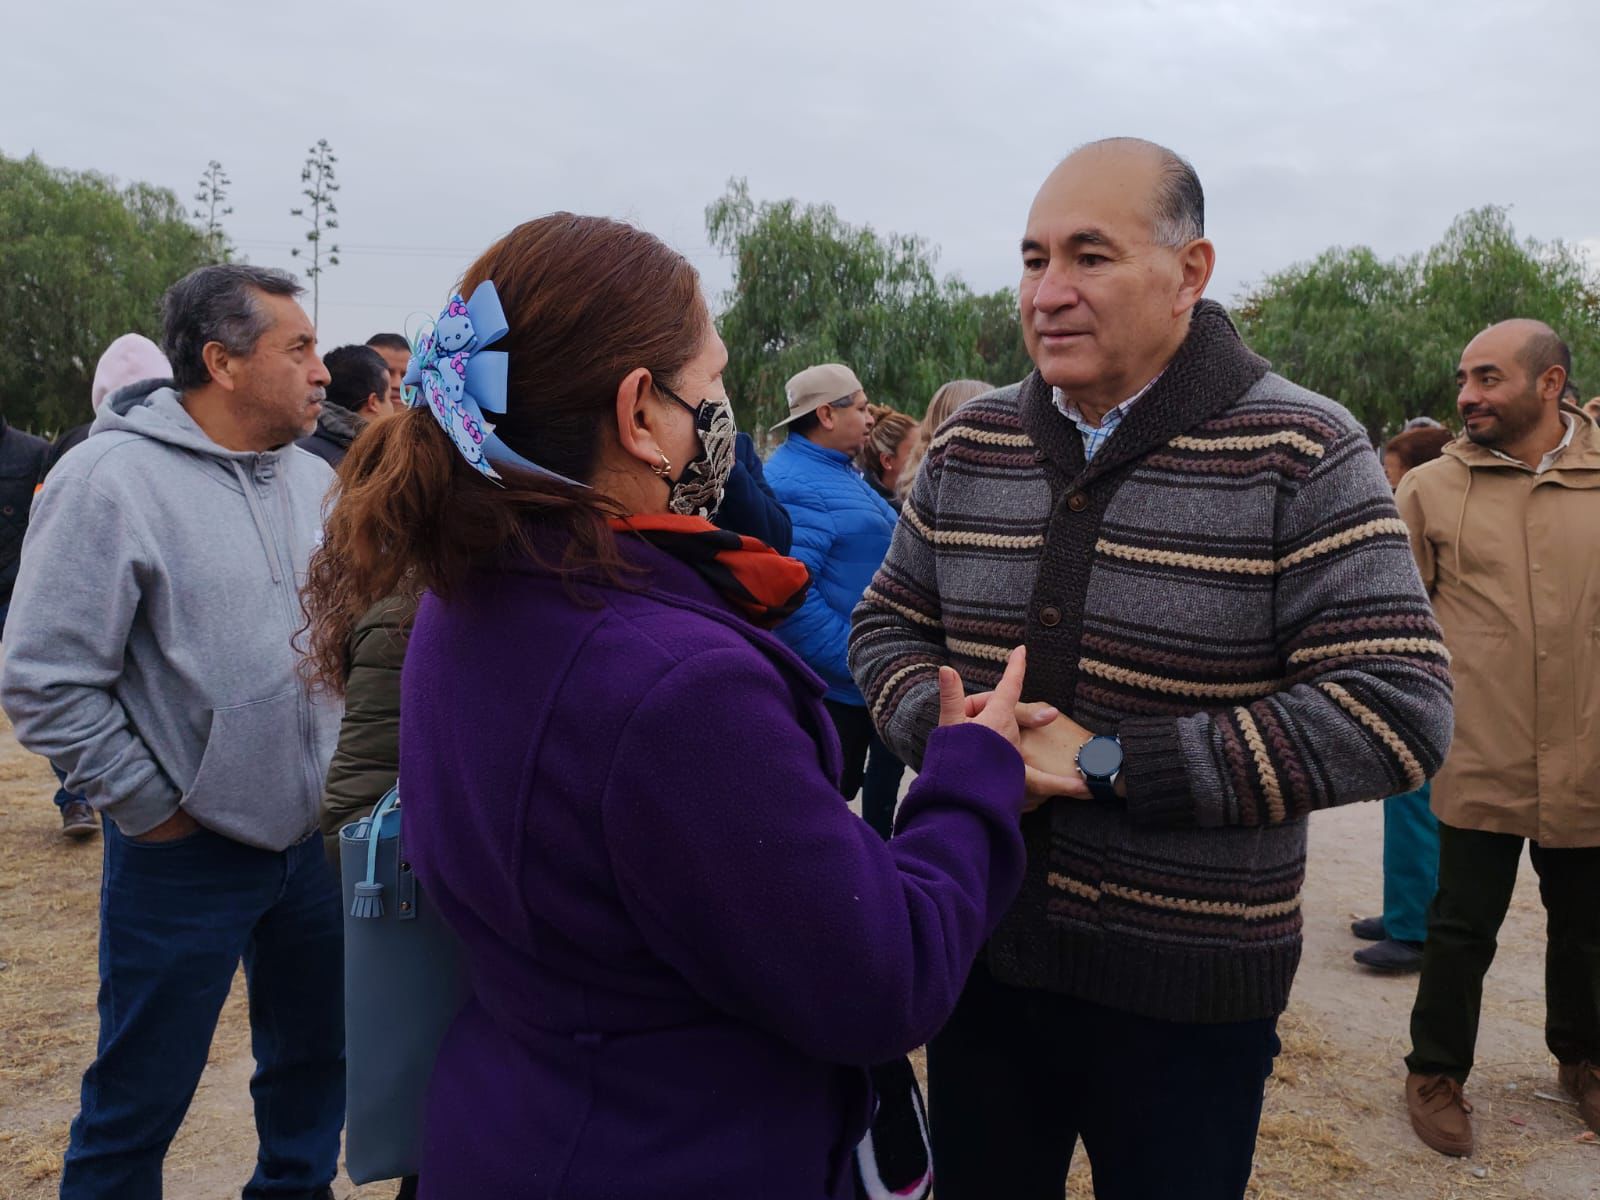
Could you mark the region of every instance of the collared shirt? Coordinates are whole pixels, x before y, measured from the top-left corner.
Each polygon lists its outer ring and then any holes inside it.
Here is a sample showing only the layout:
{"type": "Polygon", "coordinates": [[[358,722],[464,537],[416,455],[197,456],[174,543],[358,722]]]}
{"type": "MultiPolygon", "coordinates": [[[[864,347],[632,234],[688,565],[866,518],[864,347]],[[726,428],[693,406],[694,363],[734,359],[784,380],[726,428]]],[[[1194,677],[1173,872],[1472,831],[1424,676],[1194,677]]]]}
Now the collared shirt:
{"type": "MultiPolygon", "coordinates": [[[[1535,470],[1537,476],[1553,468],[1562,454],[1572,442],[1576,427],[1574,420],[1570,414],[1564,412],[1560,414],[1565,429],[1565,433],[1560,443],[1544,455],[1535,470]]],[[[1490,449],[1492,453],[1506,461],[1514,463],[1519,466],[1527,466],[1522,461],[1505,454],[1498,450],[1490,449]]]]}
{"type": "Polygon", "coordinates": [[[1098,426],[1090,424],[1061,388],[1052,388],[1052,398],[1057,410],[1075,423],[1082,437],[1086,462],[1092,461],[1096,453],[1109,439],[1133,405],[1154,386],[1164,372],[1163,371],[1132,396],[1104,414],[1098,426]]]}

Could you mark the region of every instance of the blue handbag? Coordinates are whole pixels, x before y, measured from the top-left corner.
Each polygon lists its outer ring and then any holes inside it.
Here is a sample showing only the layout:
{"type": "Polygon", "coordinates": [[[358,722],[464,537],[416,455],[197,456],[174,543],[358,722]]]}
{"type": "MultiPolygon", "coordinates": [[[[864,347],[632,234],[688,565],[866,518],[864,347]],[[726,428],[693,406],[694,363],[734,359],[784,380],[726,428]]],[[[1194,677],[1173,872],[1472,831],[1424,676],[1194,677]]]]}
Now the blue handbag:
{"type": "Polygon", "coordinates": [[[458,940],[420,889],[404,850],[398,785],[383,797],[369,817],[346,826],[340,833],[340,860],[345,909],[345,1015],[347,1076],[346,1165],[351,1180],[359,1184],[416,1174],[420,1157],[427,1086],[442,1038],[470,992],[458,940]]]}

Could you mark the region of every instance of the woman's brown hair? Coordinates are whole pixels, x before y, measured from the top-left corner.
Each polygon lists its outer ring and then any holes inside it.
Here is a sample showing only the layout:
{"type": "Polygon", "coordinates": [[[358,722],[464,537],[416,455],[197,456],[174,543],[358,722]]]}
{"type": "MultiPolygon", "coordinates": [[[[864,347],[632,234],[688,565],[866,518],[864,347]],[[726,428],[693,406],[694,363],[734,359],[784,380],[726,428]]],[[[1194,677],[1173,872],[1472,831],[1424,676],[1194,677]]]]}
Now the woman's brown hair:
{"type": "Polygon", "coordinates": [[[912,484],[937,430],[961,405],[976,397],[994,389],[993,385],[979,380],[957,379],[942,385],[932,396],[922,421],[920,435],[901,471],[900,490],[902,496],[908,496],[912,484]]]}
{"type": "Polygon", "coordinates": [[[894,455],[906,437],[917,430],[916,418],[885,405],[870,405],[869,410],[874,419],[874,425],[856,459],[857,465],[864,475],[880,488],[884,487],[881,455],[894,455]]]}
{"type": "MultiPolygon", "coordinates": [[[[657,238],[623,222],[560,212],[522,224],[489,248],[465,273],[458,290],[468,298],[483,281],[494,282],[510,331],[490,349],[507,352],[507,412],[494,420],[495,431],[512,450],[540,466],[580,482],[592,479],[612,423],[619,383],[640,366],[670,385],[701,348],[709,319],[694,267],[657,238]]],[[[602,495],[510,467],[497,467],[504,486],[486,478],[464,460],[427,408],[415,408],[370,426],[352,445],[338,472],[338,491],[303,591],[308,677],[337,695],[344,690],[350,632],[373,604],[397,592],[413,597],[428,589],[449,600],[473,569],[552,543],[565,546],[557,569],[568,573],[595,569],[616,578],[628,572],[606,521],[622,513],[602,495]]]]}
{"type": "Polygon", "coordinates": [[[1423,426],[1404,431],[1389,441],[1384,448],[1384,455],[1393,454],[1407,471],[1439,457],[1443,448],[1455,436],[1445,427],[1423,426]]]}

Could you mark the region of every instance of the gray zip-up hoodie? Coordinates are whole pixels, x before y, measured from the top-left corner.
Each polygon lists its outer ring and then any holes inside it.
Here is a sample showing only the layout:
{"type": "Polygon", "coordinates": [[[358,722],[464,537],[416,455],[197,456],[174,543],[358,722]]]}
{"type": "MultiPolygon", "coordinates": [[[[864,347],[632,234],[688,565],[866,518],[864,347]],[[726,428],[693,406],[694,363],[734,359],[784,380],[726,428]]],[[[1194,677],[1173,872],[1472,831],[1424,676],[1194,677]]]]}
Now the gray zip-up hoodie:
{"type": "Polygon", "coordinates": [[[293,445],[266,453],[232,452],[213,443],[189,415],[169,383],[155,381],[120,392],[103,406],[86,441],[62,457],[36,498],[7,625],[0,698],[22,744],[66,770],[68,788],[82,793],[129,837],[147,832],[182,808],[203,826],[253,847],[282,850],[317,828],[322,783],[337,735],[338,708],[309,694],[297,674],[292,638],[300,623],[298,591],[321,530],[321,506],[334,478],[326,463],[293,445]]]}

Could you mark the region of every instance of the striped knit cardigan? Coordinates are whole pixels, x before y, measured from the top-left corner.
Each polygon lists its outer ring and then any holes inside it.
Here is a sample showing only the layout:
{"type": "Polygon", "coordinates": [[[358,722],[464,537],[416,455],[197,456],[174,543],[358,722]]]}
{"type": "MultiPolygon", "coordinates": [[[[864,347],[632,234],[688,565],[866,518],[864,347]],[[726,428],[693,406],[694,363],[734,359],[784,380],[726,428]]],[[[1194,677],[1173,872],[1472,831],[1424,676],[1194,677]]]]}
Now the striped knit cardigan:
{"type": "Polygon", "coordinates": [[[1025,642],[1029,652],[1026,698],[1053,703],[1092,731],[1119,734],[1125,750],[1125,803],[1057,799],[1023,820],[1030,867],[1019,899],[986,948],[989,967],[1003,983],[1048,989],[1155,1018],[1193,1022],[1246,1021],[1283,1011],[1299,957],[1307,814],[1315,809],[1412,790],[1440,767],[1453,727],[1448,659],[1378,460],[1361,429],[1339,405],[1281,379],[1243,345],[1221,306],[1203,301],[1180,351],[1089,464],[1077,429],[1059,413],[1040,375],[970,402],[939,430],[925,459],[885,563],[854,614],[849,661],[886,742],[914,765],[937,718],[937,665],[954,665],[971,691],[993,687],[1010,647],[1025,642]]]}

